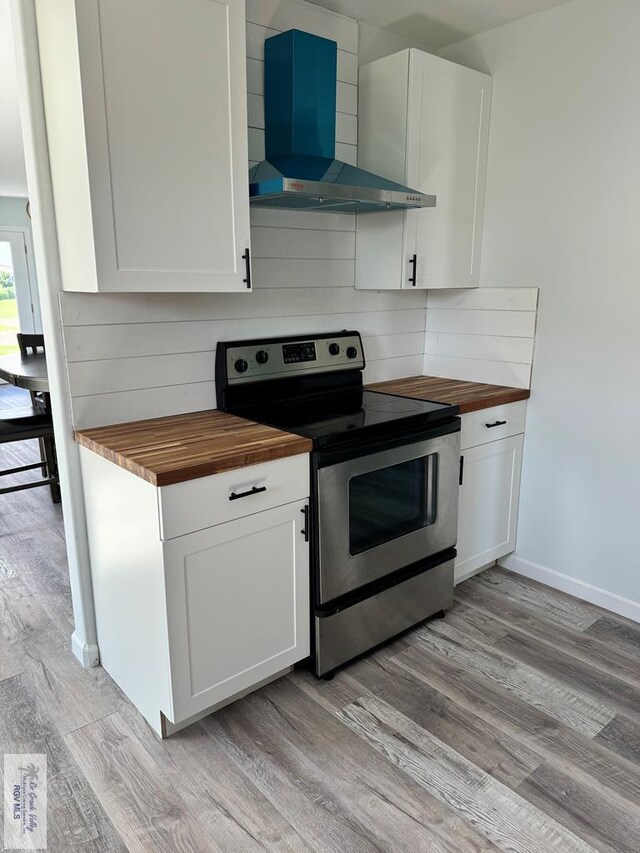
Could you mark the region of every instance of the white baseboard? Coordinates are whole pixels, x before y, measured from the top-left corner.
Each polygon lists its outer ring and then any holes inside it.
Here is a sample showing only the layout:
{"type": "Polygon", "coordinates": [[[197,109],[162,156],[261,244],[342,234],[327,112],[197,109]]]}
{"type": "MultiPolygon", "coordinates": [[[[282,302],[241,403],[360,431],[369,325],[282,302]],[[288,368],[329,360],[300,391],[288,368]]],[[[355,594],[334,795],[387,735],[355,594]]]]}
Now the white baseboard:
{"type": "Polygon", "coordinates": [[[79,638],[74,631],[71,640],[71,646],[73,654],[79,661],[84,668],[89,668],[98,666],[100,662],[98,645],[94,644],[87,644],[79,638]]]}
{"type": "Polygon", "coordinates": [[[516,573],[537,581],[636,622],[640,623],[640,602],[619,595],[588,583],[550,569],[531,561],[525,560],[512,554],[504,557],[498,561],[500,565],[516,573]]]}

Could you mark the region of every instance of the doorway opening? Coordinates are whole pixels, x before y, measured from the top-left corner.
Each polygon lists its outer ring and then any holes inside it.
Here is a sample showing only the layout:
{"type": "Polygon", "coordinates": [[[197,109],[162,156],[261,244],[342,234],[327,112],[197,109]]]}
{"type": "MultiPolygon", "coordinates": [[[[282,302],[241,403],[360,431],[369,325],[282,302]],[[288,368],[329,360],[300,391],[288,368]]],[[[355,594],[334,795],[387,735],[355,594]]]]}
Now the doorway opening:
{"type": "Polygon", "coordinates": [[[27,234],[24,228],[0,228],[0,356],[17,353],[19,349],[17,334],[38,334],[42,332],[38,296],[29,263],[27,234]]]}

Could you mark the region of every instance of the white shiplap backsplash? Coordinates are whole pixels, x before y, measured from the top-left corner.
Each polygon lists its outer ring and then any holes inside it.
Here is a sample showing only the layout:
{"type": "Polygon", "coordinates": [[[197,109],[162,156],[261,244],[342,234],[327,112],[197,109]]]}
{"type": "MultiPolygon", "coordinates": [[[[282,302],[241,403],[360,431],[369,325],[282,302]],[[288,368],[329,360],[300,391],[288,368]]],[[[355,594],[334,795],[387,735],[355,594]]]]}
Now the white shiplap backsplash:
{"type": "Polygon", "coordinates": [[[425,374],[457,379],[529,388],[534,349],[538,288],[483,288],[469,290],[428,291],[424,370],[425,374]]]}
{"type": "MultiPolygon", "coordinates": [[[[62,293],[61,308],[75,425],[85,427],[215,407],[214,365],[217,340],[352,328],[362,331],[368,363],[365,380],[372,381],[421,373],[423,360],[426,294],[355,291],[355,216],[256,210],[252,212],[253,294],[124,295],[62,293]]],[[[263,158],[263,46],[266,36],[295,27],[338,41],[337,156],[354,164],[357,156],[357,111],[358,23],[300,0],[247,0],[247,26],[250,156],[254,161],[263,158]]]]}

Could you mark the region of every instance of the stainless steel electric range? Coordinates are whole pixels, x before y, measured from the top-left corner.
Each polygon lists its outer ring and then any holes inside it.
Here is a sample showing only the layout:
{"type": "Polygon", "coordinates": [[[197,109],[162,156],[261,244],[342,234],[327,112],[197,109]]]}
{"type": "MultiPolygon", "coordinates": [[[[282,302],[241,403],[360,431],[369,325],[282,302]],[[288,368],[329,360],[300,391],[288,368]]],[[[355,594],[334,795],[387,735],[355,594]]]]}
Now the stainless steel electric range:
{"type": "Polygon", "coordinates": [[[219,409],[312,439],[310,516],[312,665],[316,675],[326,677],[349,661],[453,604],[453,569],[457,531],[460,420],[457,406],[421,401],[363,389],[364,350],[359,332],[343,331],[338,333],[218,343],[216,363],[216,388],[219,409]]]}

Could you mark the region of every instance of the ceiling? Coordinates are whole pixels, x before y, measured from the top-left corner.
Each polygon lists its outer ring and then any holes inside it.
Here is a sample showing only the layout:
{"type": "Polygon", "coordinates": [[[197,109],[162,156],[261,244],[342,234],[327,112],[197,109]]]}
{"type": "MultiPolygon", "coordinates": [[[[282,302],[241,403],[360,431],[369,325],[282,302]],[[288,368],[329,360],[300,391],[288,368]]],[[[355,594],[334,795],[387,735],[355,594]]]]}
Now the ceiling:
{"type": "Polygon", "coordinates": [[[390,31],[413,41],[421,43],[428,49],[434,51],[473,35],[550,8],[561,5],[569,0],[310,0],[315,4],[390,31]]]}
{"type": "Polygon", "coordinates": [[[0,196],[27,196],[27,187],[19,112],[9,9],[10,4],[9,0],[0,0],[0,196]]]}

